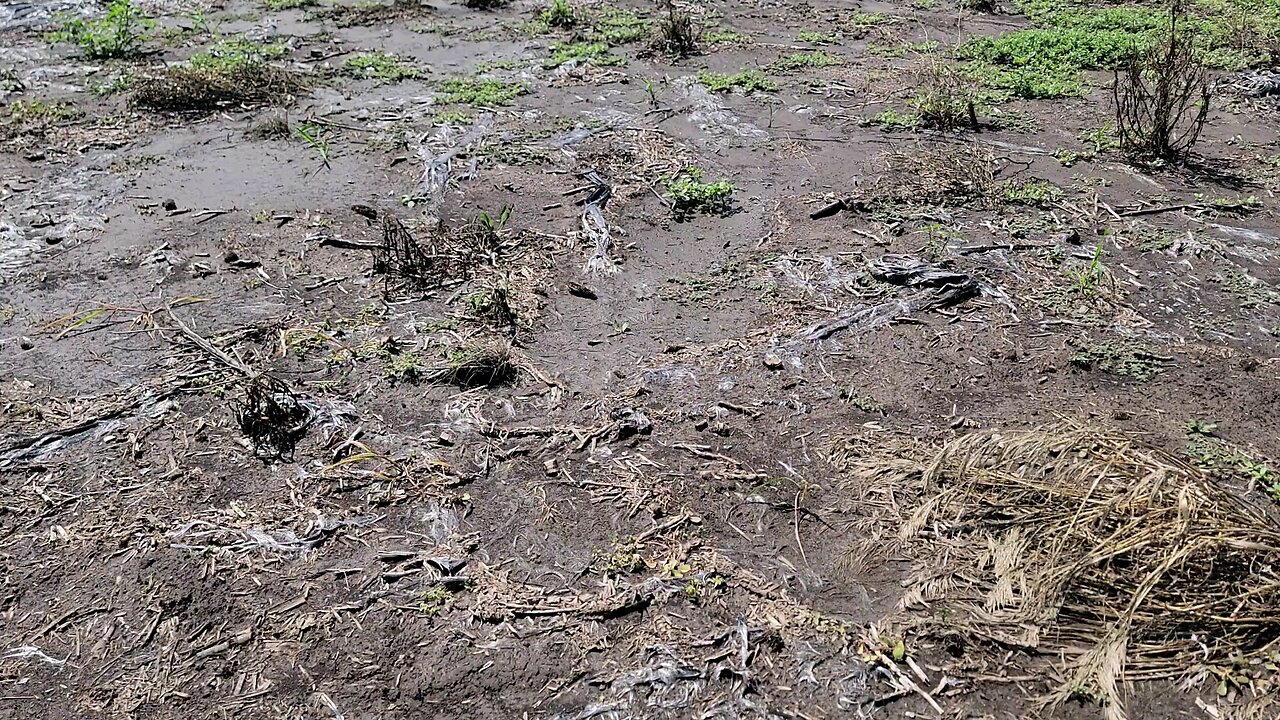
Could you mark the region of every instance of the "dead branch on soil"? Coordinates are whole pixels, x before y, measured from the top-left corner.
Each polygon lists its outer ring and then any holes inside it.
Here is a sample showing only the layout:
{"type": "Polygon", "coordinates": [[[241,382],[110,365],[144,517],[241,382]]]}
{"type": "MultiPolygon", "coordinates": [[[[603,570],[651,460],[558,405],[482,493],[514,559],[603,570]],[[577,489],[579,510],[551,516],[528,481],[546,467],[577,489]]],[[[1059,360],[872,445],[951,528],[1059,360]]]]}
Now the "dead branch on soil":
{"type": "Polygon", "coordinates": [[[881,522],[895,522],[902,547],[917,560],[919,571],[900,604],[906,610],[944,602],[954,613],[951,622],[977,637],[1068,661],[1067,680],[1049,700],[1056,703],[1078,695],[1105,702],[1109,718],[1124,718],[1120,681],[1180,677],[1200,667],[1268,656],[1280,639],[1280,530],[1257,509],[1217,485],[1210,477],[1161,451],[1144,447],[1122,434],[1065,423],[1041,430],[968,435],[950,443],[931,457],[909,458],[863,457],[852,461],[846,491],[889,493],[901,504],[881,522]]]}

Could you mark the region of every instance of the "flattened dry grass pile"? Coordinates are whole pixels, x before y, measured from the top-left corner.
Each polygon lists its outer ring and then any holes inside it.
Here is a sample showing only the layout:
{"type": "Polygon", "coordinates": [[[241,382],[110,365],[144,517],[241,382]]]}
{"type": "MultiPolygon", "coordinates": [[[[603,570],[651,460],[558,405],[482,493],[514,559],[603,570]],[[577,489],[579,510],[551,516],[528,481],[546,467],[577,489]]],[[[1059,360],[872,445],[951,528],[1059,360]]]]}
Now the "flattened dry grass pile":
{"type": "MultiPolygon", "coordinates": [[[[1201,472],[1169,455],[1112,432],[1066,424],[1040,430],[974,434],[955,440],[925,460],[866,457],[851,461],[850,489],[867,499],[890,497],[884,525],[895,527],[903,549],[917,564],[901,609],[910,610],[937,603],[949,609],[949,630],[1064,661],[1063,684],[1049,701],[1085,696],[1105,704],[1108,718],[1125,718],[1119,682],[1166,678],[1225,678],[1232,691],[1247,688],[1257,695],[1275,691],[1275,653],[1280,647],[1280,532],[1272,520],[1201,472]]],[[[941,630],[931,618],[917,623],[922,631],[941,630]]]]}
{"type": "Polygon", "coordinates": [[[174,65],[137,80],[132,101],[136,107],[161,112],[212,112],[220,109],[276,103],[298,92],[302,87],[293,73],[263,64],[251,63],[231,64],[219,65],[174,65]]]}
{"type": "Polygon", "coordinates": [[[920,144],[886,152],[880,157],[881,173],[867,190],[865,202],[869,204],[910,202],[927,204],[954,205],[984,200],[993,193],[995,185],[995,157],[987,150],[975,144],[920,144]]]}

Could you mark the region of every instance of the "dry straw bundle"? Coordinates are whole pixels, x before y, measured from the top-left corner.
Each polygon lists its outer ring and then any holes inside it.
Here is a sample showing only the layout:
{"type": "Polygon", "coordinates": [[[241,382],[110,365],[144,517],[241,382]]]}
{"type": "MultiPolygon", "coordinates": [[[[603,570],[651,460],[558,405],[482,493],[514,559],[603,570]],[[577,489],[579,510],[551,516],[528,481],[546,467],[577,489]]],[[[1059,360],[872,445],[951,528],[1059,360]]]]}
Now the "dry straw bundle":
{"type": "MultiPolygon", "coordinates": [[[[1121,681],[1184,677],[1211,665],[1261,668],[1280,645],[1280,531],[1262,512],[1176,458],[1115,433],[1067,424],[1040,430],[974,434],[953,441],[926,461],[866,457],[852,462],[852,486],[865,497],[884,493],[897,498],[892,514],[904,550],[918,565],[902,603],[904,611],[938,600],[951,610],[950,627],[1008,646],[1067,660],[1066,681],[1050,701],[1088,694],[1106,705],[1108,718],[1126,717],[1118,688],[1121,681]]],[[[1255,690],[1266,690],[1275,679],[1244,675],[1255,690]]]]}

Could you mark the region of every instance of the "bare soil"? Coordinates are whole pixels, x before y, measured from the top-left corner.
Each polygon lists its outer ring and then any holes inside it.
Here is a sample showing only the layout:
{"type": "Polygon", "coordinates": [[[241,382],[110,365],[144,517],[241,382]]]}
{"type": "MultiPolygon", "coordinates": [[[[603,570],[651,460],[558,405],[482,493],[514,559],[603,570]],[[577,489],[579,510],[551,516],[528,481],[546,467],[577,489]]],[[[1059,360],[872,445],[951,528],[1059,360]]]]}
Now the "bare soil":
{"type": "MultiPolygon", "coordinates": [[[[1025,25],[1021,17],[864,2],[901,21],[825,45],[843,64],[772,75],[776,92],[711,94],[696,79],[701,69],[732,74],[811,47],[796,36],[842,23],[846,4],[725,2],[693,9],[695,19],[744,36],[682,61],[645,51],[647,39],[610,49],[621,65],[545,67],[553,46],[576,31],[528,32],[542,7],[521,3],[485,12],[438,1],[357,17],[231,3],[144,5],[167,28],[188,27],[197,8],[220,34],[285,40],[281,66],[304,74],[307,89],[275,106],[164,115],[91,90],[121,71],[154,71],[214,43],[208,31],[165,36],[134,61],[92,61],[42,38],[51,6],[17,5],[0,40],[0,64],[23,82],[4,101],[72,102],[81,114],[7,136],[0,158],[0,717],[529,718],[936,716],[935,701],[947,717],[1100,717],[1087,700],[1047,709],[1037,701],[1063,681],[1052,661],[1021,650],[925,635],[883,639],[913,566],[891,541],[866,542],[877,502],[847,493],[842,459],[914,443],[927,448],[972,431],[1049,425],[1063,418],[1113,427],[1155,447],[1181,454],[1191,420],[1214,424],[1213,437],[1255,459],[1278,457],[1280,226],[1272,202],[1277,112],[1272,100],[1223,95],[1196,150],[1200,169],[1149,169],[1112,151],[1065,167],[1052,153],[1110,118],[1102,76],[1089,98],[1009,103],[1019,123],[956,135],[886,131],[863,124],[909,85],[914,58],[870,53],[868,47],[987,34],[1025,25]],[[911,197],[886,208],[813,212],[892,182],[894,157],[969,148],[1000,171],[990,182],[1045,180],[1063,191],[1040,205],[911,197]],[[904,255],[969,276],[981,291],[812,339],[814,327],[919,290],[866,274],[884,256],[904,255]],[[374,271],[388,216],[451,254],[510,206],[490,245],[427,287],[374,271]],[[730,212],[674,219],[664,180],[690,165],[734,184],[730,212]],[[283,384],[261,401],[302,423],[285,447],[258,444],[243,431],[252,380],[266,374],[283,384]],[[508,107],[441,106],[440,83],[479,72],[529,89],[508,107]],[[614,188],[604,212],[613,240],[603,271],[585,269],[596,248],[582,220],[592,169],[614,188]],[[390,52],[424,70],[419,78],[387,83],[336,72],[353,52],[390,52]],[[477,344],[510,344],[511,377],[471,383],[455,369],[458,353],[477,344]],[[457,150],[439,207],[423,189],[424,161],[457,150]],[[883,660],[916,663],[918,691],[904,690],[883,660]],[[1257,208],[1213,207],[1210,198],[1257,196],[1257,208]],[[442,109],[468,113],[468,125],[445,128],[442,109]],[[300,124],[322,134],[324,150],[298,136],[300,124]],[[281,137],[249,131],[283,118],[281,137]],[[490,312],[500,291],[511,312],[490,312]]],[[[1132,718],[1224,717],[1252,696],[1164,678],[1131,684],[1126,707],[1132,718]]],[[[1262,483],[1231,481],[1241,498],[1269,507],[1262,483]]],[[[657,21],[659,9],[630,1],[618,6],[657,21]]],[[[908,193],[926,193],[919,173],[907,172],[908,193]]]]}

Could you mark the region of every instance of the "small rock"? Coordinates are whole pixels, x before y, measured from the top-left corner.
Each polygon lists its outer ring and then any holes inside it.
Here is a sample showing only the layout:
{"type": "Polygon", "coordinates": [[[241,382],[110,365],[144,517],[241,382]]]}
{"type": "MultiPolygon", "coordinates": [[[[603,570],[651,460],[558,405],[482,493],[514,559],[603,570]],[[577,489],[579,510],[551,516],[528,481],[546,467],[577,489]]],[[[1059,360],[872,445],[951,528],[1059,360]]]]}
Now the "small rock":
{"type": "Polygon", "coordinates": [[[35,150],[29,152],[24,155],[24,159],[33,162],[41,161],[46,159],[46,153],[42,150],[35,150]]]}
{"type": "Polygon", "coordinates": [[[162,208],[167,211],[171,212],[177,210],[177,204],[175,200],[171,199],[165,199],[162,203],[162,208]]]}
{"type": "Polygon", "coordinates": [[[455,436],[453,432],[448,430],[444,430],[439,433],[438,439],[438,443],[443,446],[452,446],[455,442],[455,436]]]}
{"type": "Polygon", "coordinates": [[[570,282],[565,286],[570,295],[590,300],[594,300],[598,299],[598,295],[590,288],[575,282],[570,282]]]}
{"type": "Polygon", "coordinates": [[[224,258],[224,262],[228,264],[233,264],[238,262],[239,258],[238,254],[233,251],[228,251],[224,258]]]}
{"type": "Polygon", "coordinates": [[[27,337],[21,337],[19,341],[19,345],[22,350],[30,350],[34,348],[34,344],[32,340],[27,337]]]}
{"type": "Polygon", "coordinates": [[[773,370],[778,370],[782,369],[784,364],[782,359],[779,355],[770,352],[765,354],[763,358],[763,363],[766,368],[773,370]]]}

